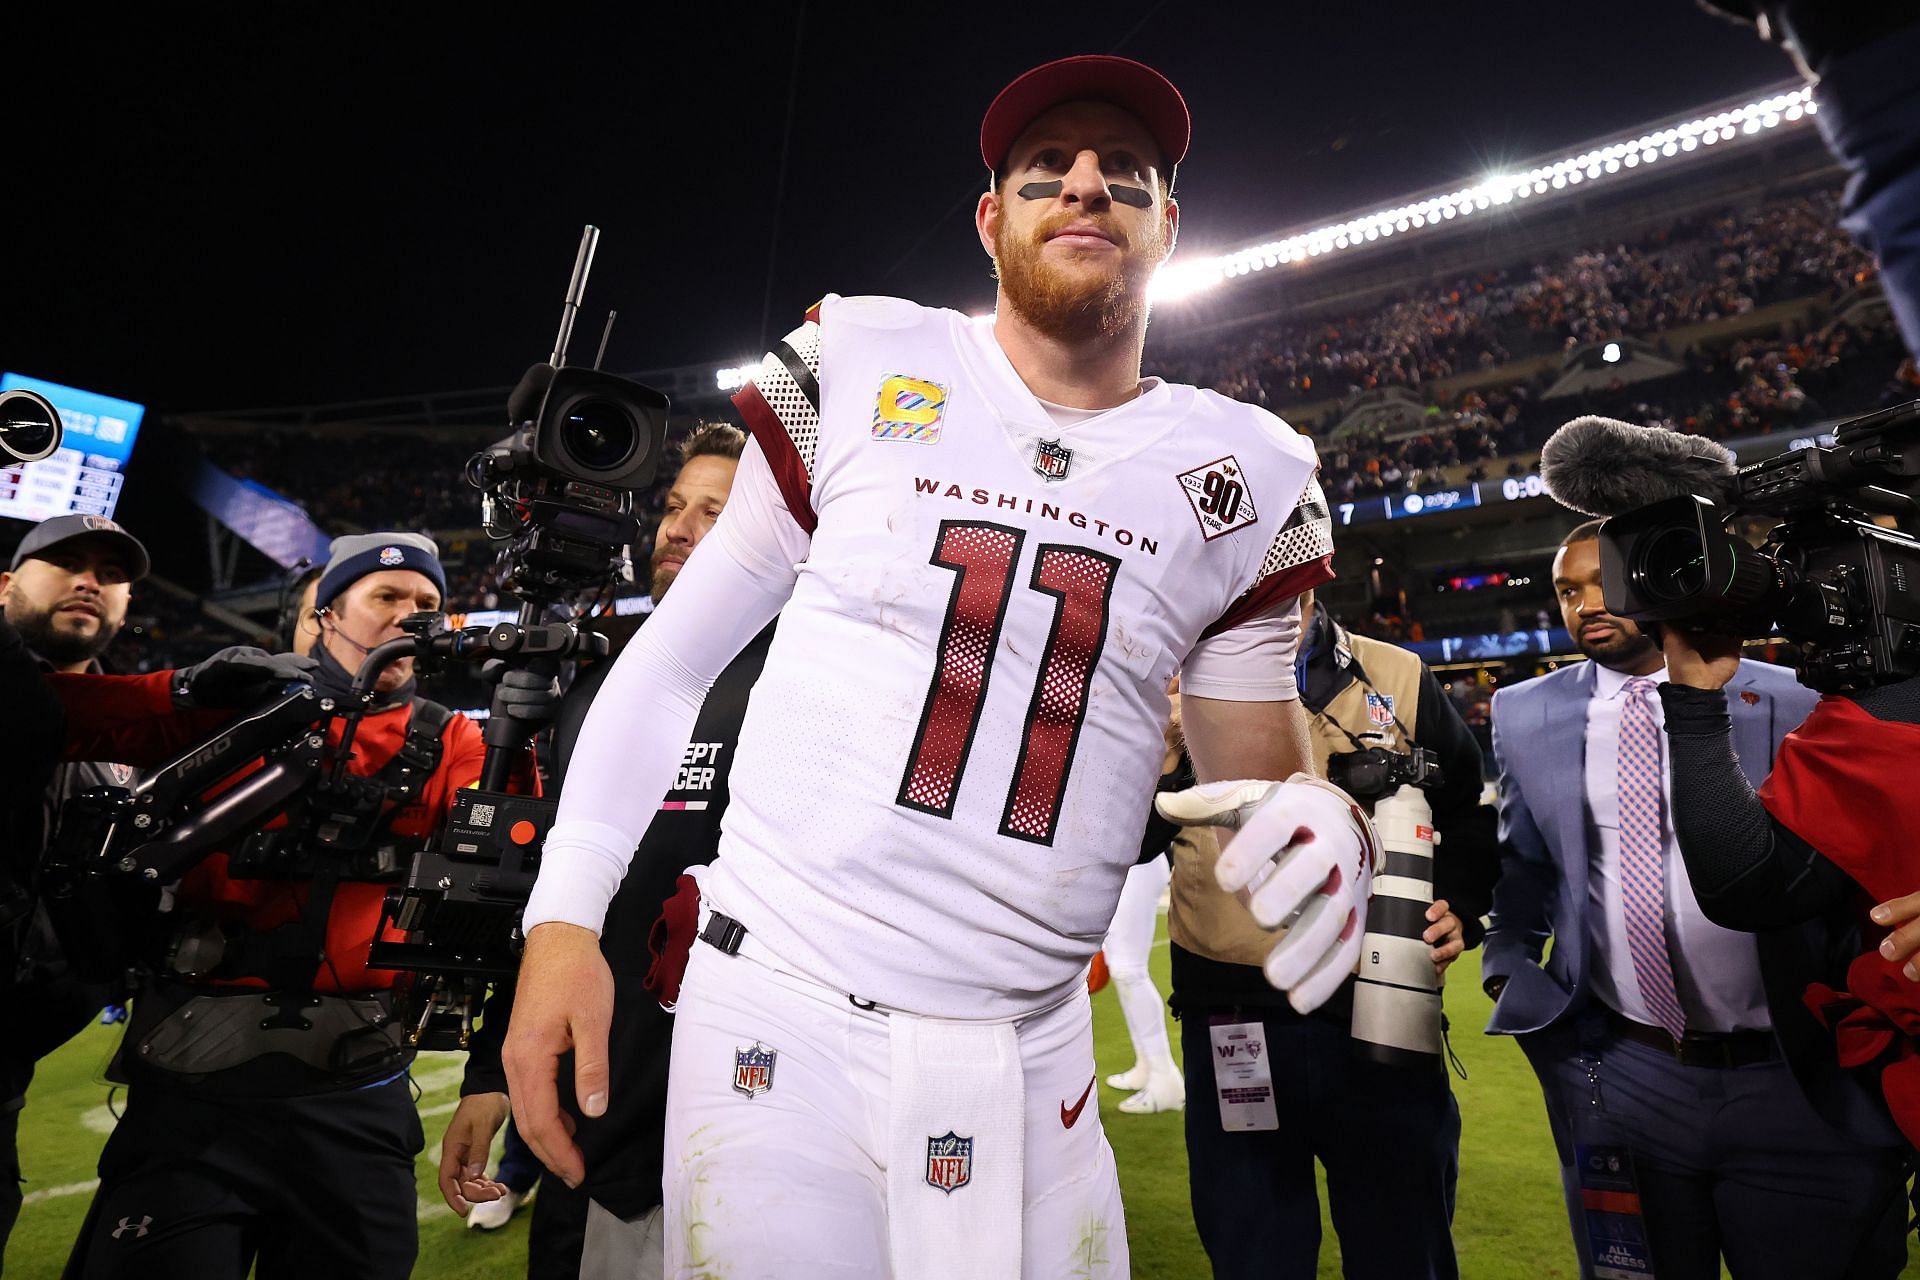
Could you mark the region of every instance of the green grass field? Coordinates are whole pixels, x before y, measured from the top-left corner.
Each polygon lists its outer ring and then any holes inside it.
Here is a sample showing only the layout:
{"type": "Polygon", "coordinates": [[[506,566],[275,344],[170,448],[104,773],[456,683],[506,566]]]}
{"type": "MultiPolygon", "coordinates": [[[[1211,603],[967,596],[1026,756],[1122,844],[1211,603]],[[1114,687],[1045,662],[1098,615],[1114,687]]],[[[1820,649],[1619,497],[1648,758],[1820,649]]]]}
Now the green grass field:
{"type": "MultiPolygon", "coordinates": [[[[1446,995],[1456,1048],[1469,1077],[1453,1080],[1463,1117],[1462,1168],[1454,1233],[1463,1275],[1473,1280],[1550,1280],[1577,1275],[1538,1086],[1516,1045],[1480,1034],[1490,1005],[1479,993],[1477,952],[1457,963],[1446,995]]],[[[41,1064],[22,1122],[21,1143],[28,1197],[6,1256],[6,1275],[17,1280],[56,1280],[88,1202],[97,1153],[112,1123],[105,1087],[95,1082],[120,1029],[94,1027],[41,1064]]],[[[1099,1091],[1102,1114],[1121,1169],[1135,1277],[1156,1280],[1195,1280],[1209,1274],[1190,1219],[1181,1115],[1130,1116],[1114,1109],[1120,1096],[1102,1086],[1099,1091]]],[[[430,1148],[418,1160],[421,1257],[413,1275],[424,1280],[503,1280],[525,1274],[526,1214],[498,1233],[471,1232],[439,1201],[433,1174],[440,1130],[456,1099],[460,1068],[457,1056],[430,1055],[415,1070],[430,1148]]],[[[1101,1076],[1132,1066],[1131,1049],[1114,994],[1108,989],[1095,998],[1096,1055],[1101,1076]]],[[[1340,1276],[1338,1246],[1323,1206],[1322,1278],[1340,1276]]],[[[1165,989],[1168,955],[1163,941],[1154,952],[1154,972],[1165,989]]],[[[1911,1242],[1906,1277],[1920,1277],[1920,1257],[1911,1242]]]]}

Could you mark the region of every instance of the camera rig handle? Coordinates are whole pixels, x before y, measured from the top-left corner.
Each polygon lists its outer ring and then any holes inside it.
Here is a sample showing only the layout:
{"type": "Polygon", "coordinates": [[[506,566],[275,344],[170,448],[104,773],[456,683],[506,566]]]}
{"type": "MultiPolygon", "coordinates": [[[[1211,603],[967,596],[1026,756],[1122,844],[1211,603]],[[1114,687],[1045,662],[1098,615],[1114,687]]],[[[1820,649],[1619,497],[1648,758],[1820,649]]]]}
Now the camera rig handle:
{"type": "Polygon", "coordinates": [[[118,858],[115,870],[154,882],[167,883],[235,837],[284,809],[286,802],[306,786],[321,764],[325,741],[317,727],[331,708],[309,685],[291,686],[278,700],[229,721],[218,735],[195,745],[114,801],[132,832],[146,832],[160,825],[182,800],[202,793],[263,757],[265,764],[150,839],[134,845],[118,858]]]}

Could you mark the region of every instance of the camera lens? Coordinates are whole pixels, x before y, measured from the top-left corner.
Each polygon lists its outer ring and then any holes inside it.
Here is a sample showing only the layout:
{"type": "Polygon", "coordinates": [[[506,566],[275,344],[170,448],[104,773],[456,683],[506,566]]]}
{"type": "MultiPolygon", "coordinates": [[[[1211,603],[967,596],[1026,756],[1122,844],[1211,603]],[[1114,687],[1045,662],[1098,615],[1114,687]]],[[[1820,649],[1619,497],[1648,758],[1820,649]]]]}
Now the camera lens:
{"type": "Polygon", "coordinates": [[[562,447],[580,466],[589,470],[604,471],[620,467],[632,457],[639,439],[635,424],[621,407],[607,400],[583,399],[567,409],[560,432],[562,447]]]}
{"type": "Polygon", "coordinates": [[[1699,596],[1706,587],[1706,555],[1698,530],[1692,527],[1669,527],[1652,534],[1639,550],[1633,575],[1636,585],[1650,601],[1662,605],[1682,602],[1699,596]]]}

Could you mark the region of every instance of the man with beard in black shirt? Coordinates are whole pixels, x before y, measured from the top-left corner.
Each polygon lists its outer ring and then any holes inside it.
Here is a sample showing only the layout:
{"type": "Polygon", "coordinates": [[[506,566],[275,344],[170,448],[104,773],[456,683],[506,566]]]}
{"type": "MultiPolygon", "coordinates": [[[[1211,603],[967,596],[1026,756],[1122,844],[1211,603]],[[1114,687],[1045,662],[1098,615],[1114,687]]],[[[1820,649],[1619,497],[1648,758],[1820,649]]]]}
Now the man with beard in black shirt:
{"type": "MultiPolygon", "coordinates": [[[[131,584],[148,573],[149,557],[142,544],[117,523],[101,516],[70,514],[44,520],[25,533],[0,580],[0,607],[41,672],[100,673],[99,657],[118,636],[127,616],[131,584]]],[[[18,1118],[37,1061],[84,1028],[107,1000],[106,989],[80,981],[67,964],[43,908],[34,903],[9,923],[4,959],[14,970],[4,988],[7,1032],[0,1057],[0,1194],[17,1208],[20,1176],[16,1144],[18,1118]]],[[[42,794],[41,839],[6,852],[19,863],[5,877],[27,889],[29,903],[37,873],[37,857],[63,801],[91,787],[129,784],[134,771],[126,765],[88,762],[59,763],[42,794]]],[[[13,1214],[0,1209],[0,1245],[13,1214]]]]}
{"type": "MultiPolygon", "coordinates": [[[[591,1173],[576,1193],[550,1177],[542,1183],[529,1242],[529,1275],[631,1280],[662,1274],[661,1167],[671,1016],[661,1005],[671,1005],[698,908],[687,895],[676,896],[685,871],[713,861],[728,799],[727,778],[748,695],[759,674],[774,630],[770,625],[723,671],[703,705],[675,787],[662,803],[610,908],[601,944],[615,977],[615,1032],[609,1046],[615,1101],[600,1119],[585,1119],[563,1086],[563,1103],[574,1119],[591,1173]],[[673,940],[650,946],[650,938],[670,898],[673,918],[685,920],[676,961],[673,940]],[[575,1255],[577,1195],[586,1197],[584,1241],[575,1255]]],[[[746,436],[731,425],[710,423],[688,438],[656,532],[651,585],[657,603],[723,509],[746,436]]],[[[442,1143],[441,1186],[450,1206],[464,1215],[531,1189],[479,1177],[493,1135],[507,1118],[506,1080],[497,1055],[506,1020],[495,1016],[469,1062],[461,1103],[442,1143]]],[[[556,726],[554,757],[562,788],[574,736],[612,662],[608,659],[587,671],[569,694],[556,726]]]]}

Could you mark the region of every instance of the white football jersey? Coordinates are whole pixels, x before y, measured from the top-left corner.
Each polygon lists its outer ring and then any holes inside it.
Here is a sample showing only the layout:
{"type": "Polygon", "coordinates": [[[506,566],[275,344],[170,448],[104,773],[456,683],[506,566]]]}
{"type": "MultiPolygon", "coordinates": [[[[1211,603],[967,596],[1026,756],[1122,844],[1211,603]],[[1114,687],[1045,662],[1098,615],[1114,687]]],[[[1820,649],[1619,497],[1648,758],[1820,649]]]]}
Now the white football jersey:
{"type": "Polygon", "coordinates": [[[1168,682],[1197,642],[1331,578],[1329,529],[1310,444],[1268,412],[1187,386],[1153,382],[1137,399],[1066,430],[1057,429],[982,323],[896,299],[830,297],[772,354],[736,400],[811,545],[750,702],[736,756],[719,860],[703,881],[713,902],[806,974],[884,1006],[948,1018],[1004,1018],[1046,1006],[1081,981],[1135,860],[1162,756],[1168,682]]]}

